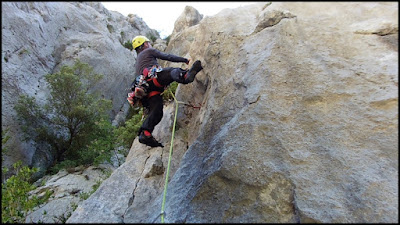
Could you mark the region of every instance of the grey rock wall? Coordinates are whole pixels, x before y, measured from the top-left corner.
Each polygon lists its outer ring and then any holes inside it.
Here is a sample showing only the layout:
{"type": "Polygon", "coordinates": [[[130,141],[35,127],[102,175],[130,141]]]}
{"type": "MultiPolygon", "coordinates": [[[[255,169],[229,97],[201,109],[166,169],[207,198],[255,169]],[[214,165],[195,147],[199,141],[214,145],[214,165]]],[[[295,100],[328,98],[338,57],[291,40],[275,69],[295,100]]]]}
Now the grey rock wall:
{"type": "Polygon", "coordinates": [[[98,166],[92,166],[85,168],[83,166],[61,171],[54,175],[46,175],[34,183],[39,187],[29,193],[32,195],[38,196],[40,198],[44,196],[46,192],[50,192],[51,194],[47,202],[31,210],[26,217],[26,223],[63,223],[75,209],[77,205],[85,199],[85,196],[90,195],[99,184],[108,177],[108,176],[115,168],[108,164],[101,164],[98,166]],[[41,185],[43,181],[44,185],[41,185]]]}
{"type": "MultiPolygon", "coordinates": [[[[201,109],[180,106],[178,117],[178,126],[170,176],[165,208],[167,223],[398,223],[398,4],[393,2],[284,2],[274,2],[224,10],[212,17],[205,17],[198,23],[173,34],[166,51],[178,55],[202,61],[204,68],[192,84],[179,85],[176,96],[181,101],[202,105],[201,109]]],[[[156,128],[154,136],[165,144],[164,148],[148,148],[135,141],[126,162],[111,175],[102,188],[80,205],[67,222],[103,222],[107,214],[107,222],[142,223],[159,222],[170,133],[173,114],[172,106],[168,105],[161,123],[156,128]],[[164,174],[159,173],[163,166],[164,174]]]]}
{"type": "Polygon", "coordinates": [[[72,65],[75,59],[79,59],[93,67],[96,73],[104,74],[104,79],[93,90],[100,90],[106,99],[111,99],[113,105],[110,114],[110,119],[116,118],[115,125],[124,120],[129,107],[126,100],[126,93],[134,77],[134,67],[136,59],[136,53],[129,50],[122,45],[126,42],[130,42],[134,36],[152,33],[159,38],[158,33],[146,25],[142,19],[134,15],[124,16],[117,12],[109,11],[98,2],[2,2],[2,129],[9,128],[11,138],[9,143],[13,151],[6,157],[5,164],[9,165],[18,160],[22,160],[26,164],[42,167],[44,162],[39,160],[51,161],[51,154],[44,148],[35,149],[34,143],[24,142],[21,137],[21,132],[17,123],[13,108],[20,95],[35,96],[41,104],[45,101],[48,91],[43,76],[47,74],[56,72],[63,65],[72,65]]]}

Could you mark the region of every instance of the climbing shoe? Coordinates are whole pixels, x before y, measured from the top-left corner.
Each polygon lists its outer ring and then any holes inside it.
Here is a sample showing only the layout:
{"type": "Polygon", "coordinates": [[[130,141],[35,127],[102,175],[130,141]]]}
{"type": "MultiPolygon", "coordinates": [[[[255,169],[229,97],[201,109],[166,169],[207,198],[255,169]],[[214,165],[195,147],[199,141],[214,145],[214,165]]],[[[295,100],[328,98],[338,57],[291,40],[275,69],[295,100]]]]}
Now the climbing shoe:
{"type": "Polygon", "coordinates": [[[142,131],[139,136],[139,142],[148,146],[153,147],[165,147],[160,143],[147,131],[142,131]]]}
{"type": "Polygon", "coordinates": [[[185,82],[189,83],[193,82],[195,77],[197,73],[201,71],[204,68],[201,65],[201,61],[199,60],[195,61],[194,63],[188,72],[189,73],[186,73],[184,77],[185,78],[185,82]]]}

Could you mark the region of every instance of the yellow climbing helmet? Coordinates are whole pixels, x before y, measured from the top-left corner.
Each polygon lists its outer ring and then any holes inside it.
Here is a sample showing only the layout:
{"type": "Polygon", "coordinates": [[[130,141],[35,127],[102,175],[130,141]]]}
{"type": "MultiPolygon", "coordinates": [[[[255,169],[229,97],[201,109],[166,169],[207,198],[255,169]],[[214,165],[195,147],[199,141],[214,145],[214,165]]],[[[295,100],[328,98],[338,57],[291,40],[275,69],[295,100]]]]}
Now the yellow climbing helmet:
{"type": "Polygon", "coordinates": [[[147,41],[151,42],[150,41],[147,37],[143,36],[135,36],[137,37],[133,38],[132,43],[133,48],[135,49],[140,46],[145,42],[147,41]]]}

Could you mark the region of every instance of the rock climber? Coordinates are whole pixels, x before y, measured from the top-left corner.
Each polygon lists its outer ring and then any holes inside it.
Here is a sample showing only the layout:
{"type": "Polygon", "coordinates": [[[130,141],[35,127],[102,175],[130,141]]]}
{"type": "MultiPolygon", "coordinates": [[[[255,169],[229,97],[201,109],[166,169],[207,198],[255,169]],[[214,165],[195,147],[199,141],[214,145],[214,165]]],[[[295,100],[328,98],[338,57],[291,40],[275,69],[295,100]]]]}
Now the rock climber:
{"type": "Polygon", "coordinates": [[[156,76],[153,79],[147,80],[148,88],[146,97],[138,98],[139,94],[134,91],[128,94],[128,99],[127,99],[132,106],[139,101],[146,109],[147,113],[147,117],[141,126],[138,133],[140,143],[153,147],[164,147],[152,135],[154,128],[161,120],[163,116],[163,100],[160,95],[171,82],[175,81],[179,83],[186,84],[193,82],[197,73],[203,69],[201,62],[198,60],[193,63],[192,67],[188,70],[173,67],[161,68],[158,63],[157,59],[167,60],[173,62],[182,62],[188,65],[190,61],[190,59],[162,52],[152,47],[149,39],[144,36],[137,36],[133,38],[132,43],[133,47],[137,53],[136,68],[136,78],[141,75],[146,76],[152,68],[157,68],[156,76]]]}

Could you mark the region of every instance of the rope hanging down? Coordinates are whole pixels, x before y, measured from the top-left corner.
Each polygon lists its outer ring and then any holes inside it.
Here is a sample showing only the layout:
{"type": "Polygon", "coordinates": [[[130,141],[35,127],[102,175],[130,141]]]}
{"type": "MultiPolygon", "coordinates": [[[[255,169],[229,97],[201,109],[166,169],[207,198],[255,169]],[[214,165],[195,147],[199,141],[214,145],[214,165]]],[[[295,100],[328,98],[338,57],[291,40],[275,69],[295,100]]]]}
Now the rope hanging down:
{"type": "Polygon", "coordinates": [[[169,156],[168,161],[167,170],[165,180],[163,197],[162,201],[161,214],[161,223],[164,223],[165,210],[164,212],[166,198],[168,182],[169,173],[172,153],[173,149],[173,143],[175,131],[176,120],[177,116],[179,102],[185,104],[182,102],[177,101],[177,100],[171,90],[170,91],[174,99],[176,105],[174,121],[173,126],[171,141],[170,148],[169,156]]]}
{"type": "MultiPolygon", "coordinates": [[[[182,105],[190,106],[194,108],[201,108],[201,103],[200,106],[194,106],[194,105],[183,102],[177,100],[175,96],[172,92],[173,91],[169,90],[171,93],[174,99],[176,105],[174,121],[173,125],[171,141],[167,169],[165,180],[163,196],[162,202],[161,213],[160,212],[161,218],[161,223],[164,223],[165,211],[164,212],[167,190],[168,182],[170,166],[172,156],[173,148],[173,143],[175,131],[176,121],[177,117],[178,109],[179,104],[184,104],[182,105]]],[[[157,217],[156,220],[158,217],[157,215],[157,217]]]]}

